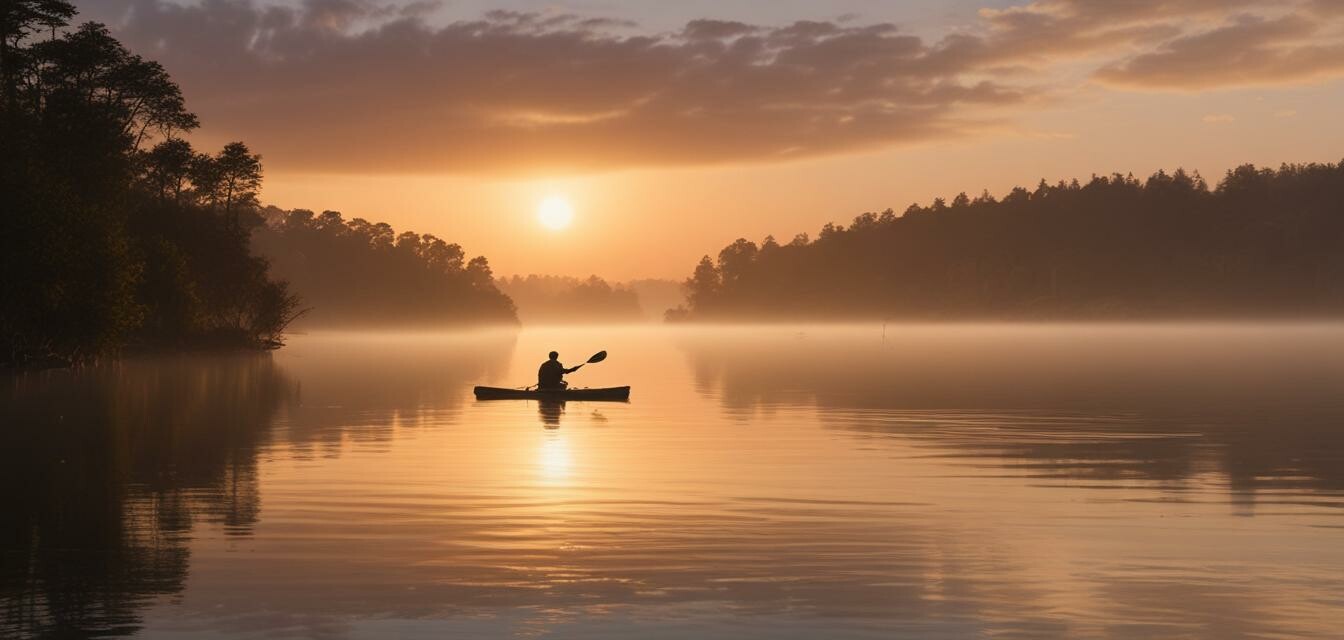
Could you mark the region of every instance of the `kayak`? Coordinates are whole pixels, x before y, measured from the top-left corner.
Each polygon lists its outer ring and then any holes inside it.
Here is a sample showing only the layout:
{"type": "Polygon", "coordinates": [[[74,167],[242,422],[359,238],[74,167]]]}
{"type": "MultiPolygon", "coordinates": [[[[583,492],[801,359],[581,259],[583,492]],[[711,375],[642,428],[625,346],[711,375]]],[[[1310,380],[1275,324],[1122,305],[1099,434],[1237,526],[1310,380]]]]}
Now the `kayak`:
{"type": "Polygon", "coordinates": [[[629,400],[630,386],[603,388],[571,388],[558,390],[518,389],[475,386],[474,391],[475,397],[479,400],[532,399],[562,401],[573,400],[620,401],[629,400]]]}

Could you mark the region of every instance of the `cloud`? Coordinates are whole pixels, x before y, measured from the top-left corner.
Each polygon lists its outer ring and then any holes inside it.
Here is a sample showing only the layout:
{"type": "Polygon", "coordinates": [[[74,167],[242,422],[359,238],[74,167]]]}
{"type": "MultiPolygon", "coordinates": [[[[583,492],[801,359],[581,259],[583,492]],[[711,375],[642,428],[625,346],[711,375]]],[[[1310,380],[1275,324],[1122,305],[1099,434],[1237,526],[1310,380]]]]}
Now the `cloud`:
{"type": "Polygon", "coordinates": [[[1156,50],[1101,68],[1095,77],[1110,84],[1136,87],[1191,90],[1235,86],[1289,84],[1344,74],[1344,39],[1320,40],[1321,22],[1298,15],[1288,15],[1274,20],[1245,14],[1223,26],[1166,42],[1156,50]]]}
{"type": "Polygon", "coordinates": [[[1324,41],[1335,21],[1313,0],[1287,10],[1258,0],[1044,0],[981,13],[980,25],[935,39],[914,36],[896,25],[806,20],[775,27],[709,19],[693,20],[673,33],[649,34],[627,21],[554,12],[490,11],[480,19],[433,25],[427,18],[437,3],[391,4],[377,0],[306,0],[297,6],[257,4],[248,0],[210,0],[186,5],[160,0],[100,0],[92,12],[107,19],[130,47],[165,64],[209,128],[246,140],[277,169],[340,172],[463,172],[602,169],[613,167],[773,161],[861,151],[1003,129],[1015,113],[1051,93],[1060,66],[1089,64],[1099,81],[1118,87],[1193,89],[1316,78],[1339,73],[1339,43],[1324,41]]]}
{"type": "Polygon", "coordinates": [[[563,14],[493,11],[480,19],[432,27],[422,20],[397,16],[359,30],[351,27],[372,18],[377,6],[353,0],[311,0],[297,10],[223,0],[188,6],[137,0],[115,30],[135,48],[163,61],[209,126],[247,140],[282,167],[319,171],[464,171],[589,168],[798,158],[951,136],[994,118],[987,111],[1027,100],[1023,90],[984,79],[967,80],[926,68],[929,46],[889,25],[842,26],[828,22],[800,22],[775,29],[706,19],[691,22],[678,33],[657,36],[612,34],[611,24],[563,14]]]}

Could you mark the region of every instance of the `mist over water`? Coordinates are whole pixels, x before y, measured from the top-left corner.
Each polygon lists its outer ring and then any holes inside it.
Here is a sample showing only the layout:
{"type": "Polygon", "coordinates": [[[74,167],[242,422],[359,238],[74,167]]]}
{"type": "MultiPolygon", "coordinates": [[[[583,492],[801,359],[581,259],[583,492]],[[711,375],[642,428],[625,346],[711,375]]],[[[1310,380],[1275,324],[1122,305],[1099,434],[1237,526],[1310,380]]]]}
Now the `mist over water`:
{"type": "Polygon", "coordinates": [[[173,356],[6,378],[0,392],[0,498],[11,508],[0,529],[0,637],[50,635],[416,637],[1155,637],[1333,636],[1344,618],[1344,324],[887,325],[541,328],[453,333],[313,333],[272,354],[173,356]],[[577,386],[632,385],[630,403],[478,402],[471,385],[527,386],[551,349],[570,367],[604,348],[611,356],[568,377],[577,386]]]}

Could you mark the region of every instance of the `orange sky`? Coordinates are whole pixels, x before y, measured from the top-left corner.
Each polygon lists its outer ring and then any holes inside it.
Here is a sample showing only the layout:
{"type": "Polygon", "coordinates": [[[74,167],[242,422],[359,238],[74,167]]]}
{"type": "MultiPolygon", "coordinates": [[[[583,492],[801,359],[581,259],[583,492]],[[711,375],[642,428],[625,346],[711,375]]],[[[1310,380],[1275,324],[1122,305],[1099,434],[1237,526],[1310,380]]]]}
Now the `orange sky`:
{"type": "Polygon", "coordinates": [[[521,0],[443,4],[319,0],[198,4],[185,0],[110,0],[84,7],[85,17],[107,21],[133,50],[164,63],[205,125],[194,140],[209,147],[240,138],[264,156],[267,174],[263,201],[287,208],[327,209],[449,239],[489,258],[497,273],[598,274],[609,278],[684,277],[698,258],[740,237],[785,239],[861,213],[987,188],[998,196],[1014,185],[1120,171],[1144,175],[1160,168],[1196,168],[1212,181],[1233,164],[1341,160],[1344,144],[1344,3],[1332,1],[1168,0],[1070,0],[877,3],[687,3],[674,10],[658,3],[568,5],[521,0]],[[560,232],[537,224],[535,207],[548,195],[563,195],[575,208],[574,223],[560,232]]]}

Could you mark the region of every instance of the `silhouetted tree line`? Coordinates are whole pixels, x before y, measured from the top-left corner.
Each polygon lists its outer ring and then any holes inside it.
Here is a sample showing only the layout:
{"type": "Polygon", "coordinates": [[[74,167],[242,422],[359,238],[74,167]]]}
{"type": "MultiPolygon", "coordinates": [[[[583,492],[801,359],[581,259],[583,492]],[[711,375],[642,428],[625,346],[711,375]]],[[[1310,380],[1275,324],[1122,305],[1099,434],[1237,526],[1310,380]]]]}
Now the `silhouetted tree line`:
{"type": "Polygon", "coordinates": [[[1213,190],[1197,173],[1160,171],[1143,181],[1121,174],[1052,185],[1042,181],[1034,191],[1017,187],[999,201],[986,192],[975,198],[960,193],[950,203],[939,197],[929,206],[911,205],[901,216],[890,210],[859,215],[849,227],[827,223],[814,241],[802,233],[784,245],[769,237],[760,245],[741,238],[721,250],[716,261],[705,255],[684,285],[687,305],[667,312],[668,319],[905,317],[1074,318],[1333,315],[1344,309],[1344,165],[1340,164],[1283,165],[1278,171],[1246,165],[1230,170],[1213,190]]]}
{"type": "Polygon", "coordinates": [[[461,323],[513,322],[517,319],[512,301],[497,288],[487,259],[481,255],[468,260],[461,246],[430,235],[408,231],[397,233],[388,223],[372,223],[359,217],[346,221],[338,211],[325,211],[320,214],[304,209],[285,211],[269,206],[263,212],[267,222],[256,229],[253,240],[256,250],[271,261],[273,272],[291,282],[312,310],[304,322],[319,325],[435,325],[461,323]]]}
{"type": "Polygon", "coordinates": [[[66,0],[5,0],[0,6],[0,278],[0,365],[84,359],[128,345],[171,346],[206,343],[273,347],[299,305],[284,283],[269,279],[266,262],[249,253],[250,229],[261,222],[254,209],[262,174],[260,158],[236,141],[214,155],[199,153],[178,136],[199,126],[196,116],[186,110],[181,92],[160,65],[127,51],[102,25],[91,23],[67,30],[76,10],[66,0]]]}
{"type": "Polygon", "coordinates": [[[521,318],[524,322],[547,321],[587,321],[591,320],[632,321],[642,319],[642,310],[639,296],[633,288],[619,284],[613,285],[595,275],[583,279],[565,276],[551,276],[531,274],[525,277],[518,275],[500,280],[499,285],[517,304],[521,318]]]}

